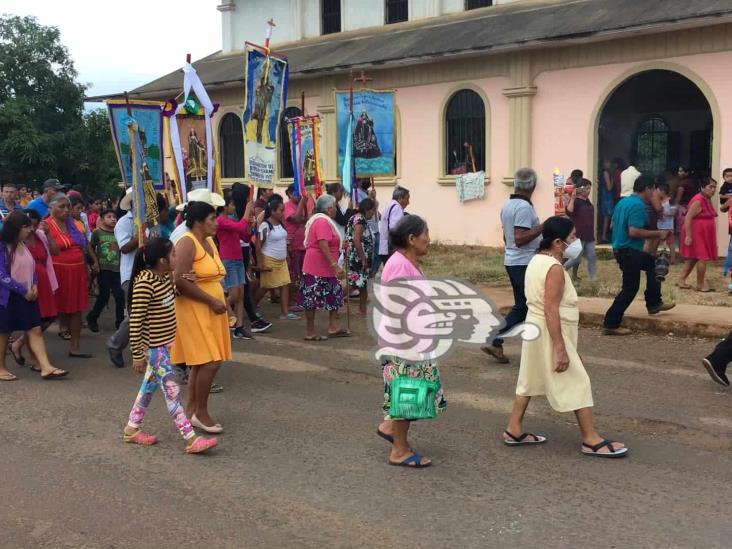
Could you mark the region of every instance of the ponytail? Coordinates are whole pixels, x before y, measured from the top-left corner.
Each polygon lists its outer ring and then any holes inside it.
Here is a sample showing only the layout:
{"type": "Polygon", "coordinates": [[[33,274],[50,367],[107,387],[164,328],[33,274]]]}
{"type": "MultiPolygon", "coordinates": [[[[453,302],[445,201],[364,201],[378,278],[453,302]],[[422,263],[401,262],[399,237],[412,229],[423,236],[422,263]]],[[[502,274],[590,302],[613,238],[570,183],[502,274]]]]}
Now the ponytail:
{"type": "Polygon", "coordinates": [[[160,260],[167,258],[173,248],[172,242],[168,239],[160,237],[156,237],[149,240],[145,246],[138,249],[135,256],[129,283],[129,288],[127,297],[129,306],[131,307],[135,278],[145,269],[152,269],[156,267],[160,260]]]}

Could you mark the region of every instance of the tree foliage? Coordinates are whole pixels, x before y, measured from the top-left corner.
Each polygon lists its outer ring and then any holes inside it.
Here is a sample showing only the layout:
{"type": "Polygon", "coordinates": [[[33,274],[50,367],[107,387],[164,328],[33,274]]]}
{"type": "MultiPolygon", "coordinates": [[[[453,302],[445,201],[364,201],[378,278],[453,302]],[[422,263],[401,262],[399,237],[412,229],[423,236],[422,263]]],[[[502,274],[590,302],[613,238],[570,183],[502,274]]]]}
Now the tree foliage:
{"type": "Polygon", "coordinates": [[[18,183],[38,185],[48,177],[56,177],[64,183],[83,185],[90,194],[97,193],[114,186],[119,177],[107,116],[103,109],[84,114],[84,98],[85,86],[76,81],[77,74],[67,48],[61,43],[59,28],[40,25],[35,17],[0,16],[0,181],[13,181],[18,183]]]}

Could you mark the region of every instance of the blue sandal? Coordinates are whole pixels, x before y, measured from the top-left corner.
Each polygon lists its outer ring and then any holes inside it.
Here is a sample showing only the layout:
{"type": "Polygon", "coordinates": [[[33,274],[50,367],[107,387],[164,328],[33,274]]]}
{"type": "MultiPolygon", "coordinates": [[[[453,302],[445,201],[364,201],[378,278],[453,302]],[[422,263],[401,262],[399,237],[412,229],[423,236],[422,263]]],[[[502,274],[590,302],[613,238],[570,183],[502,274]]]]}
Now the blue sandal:
{"type": "Polygon", "coordinates": [[[583,442],[582,445],[582,453],[589,456],[605,458],[620,458],[628,454],[629,449],[626,447],[616,449],[613,445],[613,441],[607,440],[607,439],[595,445],[589,445],[583,442]],[[604,447],[608,447],[609,452],[600,452],[598,451],[604,447]]]}
{"type": "Polygon", "coordinates": [[[414,453],[413,455],[407,458],[401,462],[394,462],[390,460],[388,464],[395,466],[400,466],[414,468],[423,468],[431,466],[431,462],[424,464],[422,462],[422,457],[419,453],[414,453]]]}

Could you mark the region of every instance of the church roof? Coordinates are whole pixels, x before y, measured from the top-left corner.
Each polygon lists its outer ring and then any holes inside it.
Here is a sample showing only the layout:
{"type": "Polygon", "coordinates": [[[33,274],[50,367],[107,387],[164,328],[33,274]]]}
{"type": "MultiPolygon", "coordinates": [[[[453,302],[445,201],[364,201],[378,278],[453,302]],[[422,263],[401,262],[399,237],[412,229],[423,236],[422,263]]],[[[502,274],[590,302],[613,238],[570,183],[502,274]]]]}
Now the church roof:
{"type": "MultiPolygon", "coordinates": [[[[344,72],[353,69],[420,63],[453,56],[497,53],[524,48],[557,45],[570,41],[608,39],[634,33],[661,32],[672,28],[707,25],[732,21],[732,2],[728,0],[707,0],[703,2],[684,0],[574,0],[562,1],[541,0],[536,2],[517,3],[465,12],[455,15],[328,35],[273,47],[288,57],[291,77],[344,72]]],[[[227,53],[217,52],[193,63],[204,84],[212,89],[242,84],[245,76],[244,59],[241,50],[227,53]]],[[[182,89],[182,70],[177,70],[131,91],[129,96],[140,98],[164,98],[182,89]]],[[[100,100],[108,96],[86,99],[100,100]]]]}

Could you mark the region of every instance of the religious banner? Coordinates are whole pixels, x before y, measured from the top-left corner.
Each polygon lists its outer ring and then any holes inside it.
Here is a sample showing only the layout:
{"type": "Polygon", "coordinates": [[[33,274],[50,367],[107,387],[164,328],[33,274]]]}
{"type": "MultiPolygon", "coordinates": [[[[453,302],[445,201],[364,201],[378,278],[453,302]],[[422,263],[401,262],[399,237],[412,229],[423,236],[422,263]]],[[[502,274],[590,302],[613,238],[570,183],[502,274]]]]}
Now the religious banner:
{"type": "Polygon", "coordinates": [[[184,101],[180,106],[172,99],[166,104],[165,115],[170,117],[169,130],[169,137],[174,159],[175,180],[180,182],[179,190],[183,201],[190,190],[201,188],[213,190],[215,185],[215,164],[214,160],[216,156],[211,119],[219,106],[212,103],[194,67],[187,61],[183,68],[184,76],[183,93],[184,101]]]}
{"type": "Polygon", "coordinates": [[[163,154],[163,128],[162,103],[151,101],[141,101],[107,100],[107,106],[111,129],[112,137],[121,172],[122,179],[126,186],[132,186],[133,170],[132,146],[127,122],[131,119],[135,122],[140,142],[141,163],[144,167],[154,188],[158,190],[165,189],[163,154]]]}
{"type": "Polygon", "coordinates": [[[143,138],[144,134],[139,123],[129,115],[125,119],[126,129],[130,151],[131,170],[130,175],[130,185],[132,189],[133,211],[135,225],[140,241],[144,241],[145,229],[148,225],[154,225],[158,223],[159,214],[157,204],[156,191],[146,162],[146,150],[143,138]]]}
{"type": "Polygon", "coordinates": [[[349,125],[351,126],[350,139],[352,143],[351,153],[355,167],[355,175],[359,177],[395,176],[395,92],[386,90],[361,90],[352,92],[352,106],[351,102],[351,91],[336,91],[337,140],[338,144],[338,173],[342,176],[347,155],[347,144],[349,140],[349,125]],[[353,113],[353,122],[349,119],[353,113]]]}
{"type": "Polygon", "coordinates": [[[295,187],[295,196],[299,197],[306,193],[315,193],[318,197],[322,192],[322,168],[320,160],[320,118],[316,116],[308,116],[288,119],[288,135],[290,139],[295,187]]]}
{"type": "Polygon", "coordinates": [[[246,68],[245,105],[243,116],[245,151],[245,173],[248,180],[261,188],[272,188],[274,184],[274,176],[277,159],[277,144],[281,115],[286,101],[288,81],[288,65],[286,60],[269,54],[269,50],[246,44],[246,68]]]}

